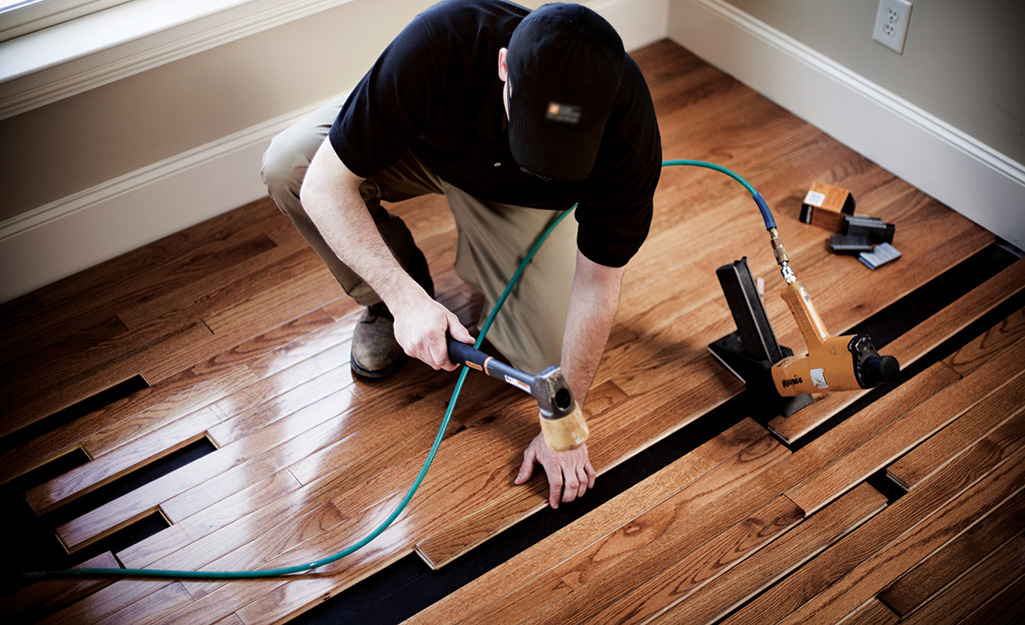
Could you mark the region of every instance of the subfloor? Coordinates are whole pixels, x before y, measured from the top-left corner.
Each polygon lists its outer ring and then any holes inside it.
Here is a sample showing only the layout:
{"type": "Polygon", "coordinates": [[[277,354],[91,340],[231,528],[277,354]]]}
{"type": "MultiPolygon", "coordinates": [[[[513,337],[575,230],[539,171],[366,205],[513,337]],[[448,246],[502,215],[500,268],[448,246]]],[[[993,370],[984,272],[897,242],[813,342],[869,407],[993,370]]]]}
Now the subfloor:
{"type": "MultiPolygon", "coordinates": [[[[221,623],[342,622],[715,623],[1017,622],[1025,612],[1025,449],[1024,262],[983,230],[675,45],[663,40],[633,54],[652,87],[666,157],[709,160],[731,167],[752,182],[772,207],[794,266],[828,328],[838,335],[860,325],[906,367],[899,384],[882,390],[829,395],[790,418],[777,417],[712,358],[705,346],[735,329],[714,270],[743,256],[766,283],[766,307],[780,342],[800,352],[804,343],[779,295],[782,284],[755,204],[738,184],[716,172],[687,168],[664,169],[650,237],[628,270],[616,323],[588,401],[591,458],[601,477],[583,501],[549,511],[542,476],[519,488],[512,484],[524,447],[536,432],[536,408],[528,397],[492,379],[470,376],[428,477],[395,524],[361,551],[302,576],[253,581],[48,580],[28,585],[9,577],[0,611],[19,620],[60,623],[221,623]],[[801,199],[815,180],[848,188],[858,200],[858,212],[894,222],[901,258],[872,272],[854,258],[828,254],[826,230],[797,221],[801,199]]],[[[437,431],[457,376],[413,363],[383,382],[352,380],[348,342],[359,314],[276,208],[262,200],[1,305],[4,418],[0,422],[0,471],[10,572],[79,565],[184,570],[250,570],[294,565],[324,558],[356,542],[388,516],[415,478],[437,431]]],[[[439,298],[469,323],[481,302],[452,272],[455,235],[451,217],[438,197],[397,205],[431,263],[439,298]]]]}

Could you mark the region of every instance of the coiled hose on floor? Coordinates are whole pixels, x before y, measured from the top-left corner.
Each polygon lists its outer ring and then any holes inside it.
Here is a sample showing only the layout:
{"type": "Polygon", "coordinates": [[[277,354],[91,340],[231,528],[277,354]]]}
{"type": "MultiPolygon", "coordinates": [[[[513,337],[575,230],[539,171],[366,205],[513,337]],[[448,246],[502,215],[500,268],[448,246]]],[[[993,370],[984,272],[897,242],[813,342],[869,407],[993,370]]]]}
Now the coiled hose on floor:
{"type": "MultiPolygon", "coordinates": [[[[357,542],[339,552],[321,559],[288,567],[247,571],[200,571],[116,568],[80,568],[22,573],[23,578],[76,577],[113,577],[126,578],[228,580],[257,579],[291,575],[312,570],[337,561],[361,549],[386,530],[403,511],[420,486],[435,457],[460,395],[468,370],[465,366],[460,372],[438,432],[421,469],[406,494],[393,511],[379,526],[357,542]]],[[[495,318],[530,262],[550,234],[575,207],[575,205],[554,218],[532,246],[516,270],[487,318],[475,343],[475,347],[479,348],[495,318]]],[[[768,231],[776,227],[772,214],[761,195],[743,178],[728,168],[709,162],[693,160],[669,160],[662,163],[662,167],[679,166],[690,166],[707,168],[726,174],[741,184],[751,195],[757,204],[768,231]]]]}

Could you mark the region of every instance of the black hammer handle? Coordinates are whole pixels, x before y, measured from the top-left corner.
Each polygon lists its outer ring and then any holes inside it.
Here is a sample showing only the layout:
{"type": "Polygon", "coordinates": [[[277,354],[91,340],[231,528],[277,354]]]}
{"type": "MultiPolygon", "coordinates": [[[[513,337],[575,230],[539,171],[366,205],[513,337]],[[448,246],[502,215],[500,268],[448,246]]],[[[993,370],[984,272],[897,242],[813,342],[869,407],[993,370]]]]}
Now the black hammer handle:
{"type": "Polygon", "coordinates": [[[448,335],[447,342],[450,360],[458,364],[462,364],[472,369],[483,372],[487,375],[504,381],[530,394],[533,381],[535,376],[528,374],[498,360],[484,353],[470,345],[457,341],[448,335]]]}

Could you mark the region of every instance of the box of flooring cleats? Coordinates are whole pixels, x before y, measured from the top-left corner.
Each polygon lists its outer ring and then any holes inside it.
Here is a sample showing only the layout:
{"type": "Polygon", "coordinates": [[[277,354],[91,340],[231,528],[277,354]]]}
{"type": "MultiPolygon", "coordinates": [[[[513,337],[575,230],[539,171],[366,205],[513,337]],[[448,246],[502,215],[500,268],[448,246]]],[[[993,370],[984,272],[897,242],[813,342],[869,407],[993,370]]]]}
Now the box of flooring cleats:
{"type": "Polygon", "coordinates": [[[854,215],[856,200],[849,190],[816,182],[812,184],[802,203],[800,218],[800,222],[819,226],[831,231],[839,233],[844,222],[845,215],[854,215]]]}

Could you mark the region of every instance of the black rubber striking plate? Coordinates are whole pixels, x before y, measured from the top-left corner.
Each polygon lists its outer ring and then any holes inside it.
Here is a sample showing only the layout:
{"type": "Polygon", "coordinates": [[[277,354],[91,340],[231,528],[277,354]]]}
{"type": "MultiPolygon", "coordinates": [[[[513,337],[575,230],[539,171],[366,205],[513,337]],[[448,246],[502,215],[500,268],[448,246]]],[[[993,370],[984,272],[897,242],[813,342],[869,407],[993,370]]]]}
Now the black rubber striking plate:
{"type": "Polygon", "coordinates": [[[708,345],[710,352],[754,393],[765,399],[768,409],[772,412],[789,416],[813,402],[809,394],[791,398],[783,398],[779,396],[772,381],[770,370],[773,364],[793,354],[791,350],[778,344],[755,284],[751,276],[746,257],[718,268],[716,273],[738,330],[708,345]]]}

